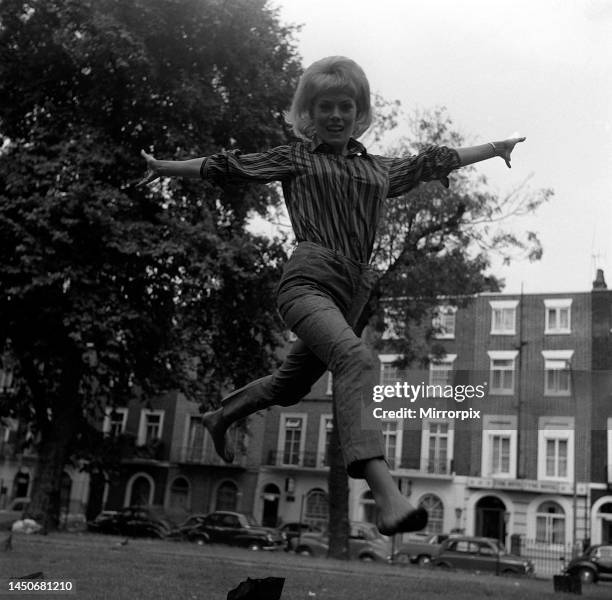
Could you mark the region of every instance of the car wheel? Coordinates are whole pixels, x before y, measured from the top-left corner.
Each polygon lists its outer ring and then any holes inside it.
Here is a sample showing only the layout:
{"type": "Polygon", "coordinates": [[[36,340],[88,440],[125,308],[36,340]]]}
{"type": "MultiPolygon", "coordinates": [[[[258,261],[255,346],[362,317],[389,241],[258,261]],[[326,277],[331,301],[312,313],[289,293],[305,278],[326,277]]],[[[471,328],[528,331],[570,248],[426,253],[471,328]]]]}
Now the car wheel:
{"type": "Polygon", "coordinates": [[[580,579],[583,584],[590,584],[594,583],[596,578],[594,570],[589,568],[580,568],[577,573],[580,579]]]}
{"type": "Polygon", "coordinates": [[[436,563],[436,566],[440,568],[440,569],[447,570],[451,569],[451,564],[450,564],[446,562],[440,562],[436,563]]]}
{"type": "Polygon", "coordinates": [[[251,542],[248,546],[248,549],[252,551],[257,551],[261,550],[262,547],[260,543],[255,542],[251,542]]]}
{"type": "Polygon", "coordinates": [[[411,563],[410,557],[408,555],[404,554],[397,554],[394,558],[394,562],[403,566],[407,565],[411,563]]]}
{"type": "Polygon", "coordinates": [[[308,547],[304,546],[300,546],[296,549],[295,553],[304,556],[312,556],[312,550],[308,547]]]}
{"type": "Polygon", "coordinates": [[[375,559],[372,555],[366,554],[359,556],[359,560],[363,562],[373,562],[375,559]]]}
{"type": "Polygon", "coordinates": [[[417,561],[417,565],[421,567],[430,566],[431,564],[431,557],[430,557],[426,555],[422,555],[418,557],[417,561]]]}

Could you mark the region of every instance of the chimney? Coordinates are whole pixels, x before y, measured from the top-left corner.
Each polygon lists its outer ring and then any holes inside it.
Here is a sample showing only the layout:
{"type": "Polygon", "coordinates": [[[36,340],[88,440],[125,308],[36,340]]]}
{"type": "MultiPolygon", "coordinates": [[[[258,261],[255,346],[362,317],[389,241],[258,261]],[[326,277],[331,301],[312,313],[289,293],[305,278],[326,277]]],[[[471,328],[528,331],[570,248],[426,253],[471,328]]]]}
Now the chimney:
{"type": "Polygon", "coordinates": [[[596,273],[596,277],[593,283],[593,290],[606,290],[607,286],[605,281],[603,269],[597,269],[596,273]]]}

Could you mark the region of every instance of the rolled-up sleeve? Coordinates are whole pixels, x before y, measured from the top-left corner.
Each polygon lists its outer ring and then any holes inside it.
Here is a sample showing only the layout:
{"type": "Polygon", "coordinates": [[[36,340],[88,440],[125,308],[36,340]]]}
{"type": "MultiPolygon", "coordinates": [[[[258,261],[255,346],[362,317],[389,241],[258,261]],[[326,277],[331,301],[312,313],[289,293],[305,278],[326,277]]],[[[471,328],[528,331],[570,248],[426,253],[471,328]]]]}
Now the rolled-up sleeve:
{"type": "Polygon", "coordinates": [[[292,175],[293,171],[292,151],[291,146],[280,146],[265,152],[244,154],[238,150],[218,153],[205,158],[200,169],[200,176],[216,184],[221,185],[228,183],[253,182],[266,183],[274,181],[280,181],[292,175]]]}
{"type": "Polygon", "coordinates": [[[430,146],[418,154],[407,157],[389,159],[389,186],[387,197],[395,197],[408,192],[419,183],[436,180],[440,181],[445,187],[449,187],[448,175],[455,169],[461,166],[460,158],[456,150],[443,146],[430,146]]]}

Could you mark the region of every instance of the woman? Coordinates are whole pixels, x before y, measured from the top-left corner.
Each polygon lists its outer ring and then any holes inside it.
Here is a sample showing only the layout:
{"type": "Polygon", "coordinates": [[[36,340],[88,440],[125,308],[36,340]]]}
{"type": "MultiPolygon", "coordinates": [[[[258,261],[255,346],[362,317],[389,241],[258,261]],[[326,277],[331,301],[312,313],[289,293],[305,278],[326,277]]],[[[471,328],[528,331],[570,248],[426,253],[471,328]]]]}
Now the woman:
{"type": "Polygon", "coordinates": [[[366,131],[372,120],[369,83],[362,69],[353,61],[344,57],[329,57],[313,63],[302,75],[287,119],[300,141],[256,154],[225,153],[184,161],[161,161],[142,151],[149,171],[141,183],[149,183],[161,176],[203,177],[220,185],[234,181],[281,182],[288,212],[298,244],[284,270],[278,290],[278,309],[286,324],[298,337],[279,370],[234,392],[224,399],[221,407],[205,414],[203,419],[220,456],[230,463],[233,458],[226,444],[226,430],[233,422],[274,404],[288,406],[299,402],[328,368],[332,372],[336,421],[348,475],[367,480],[379,510],[378,529],[385,535],[420,530],[427,524],[427,511],[412,506],[394,483],[385,459],[382,433],[370,410],[373,386],[378,383],[372,356],[353,329],[367,301],[374,281],[374,271],[368,266],[383,200],[405,193],[422,181],[438,180],[448,187],[448,174],[456,168],[498,156],[510,167],[510,157],[515,145],[526,138],[515,138],[457,150],[432,146],[417,156],[392,158],[371,155],[356,139],[366,131]]]}

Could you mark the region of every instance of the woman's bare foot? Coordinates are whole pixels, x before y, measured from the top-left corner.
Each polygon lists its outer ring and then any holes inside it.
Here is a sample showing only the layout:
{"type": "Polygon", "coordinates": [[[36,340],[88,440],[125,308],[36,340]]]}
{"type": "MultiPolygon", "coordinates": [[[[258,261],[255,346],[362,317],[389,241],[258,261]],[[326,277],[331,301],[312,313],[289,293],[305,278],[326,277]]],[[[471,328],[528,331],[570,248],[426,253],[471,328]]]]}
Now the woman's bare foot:
{"type": "Polygon", "coordinates": [[[396,483],[391,476],[388,466],[385,460],[381,458],[368,459],[364,466],[364,476],[370,488],[379,511],[377,526],[382,535],[393,535],[397,533],[402,533],[421,530],[427,525],[428,515],[424,508],[415,508],[404,495],[400,492],[396,483]]]}
{"type": "Polygon", "coordinates": [[[203,424],[209,432],[213,441],[217,454],[225,461],[229,463],[233,462],[234,455],[227,442],[226,435],[227,429],[223,415],[223,407],[208,412],[203,415],[202,420],[203,424]]]}

